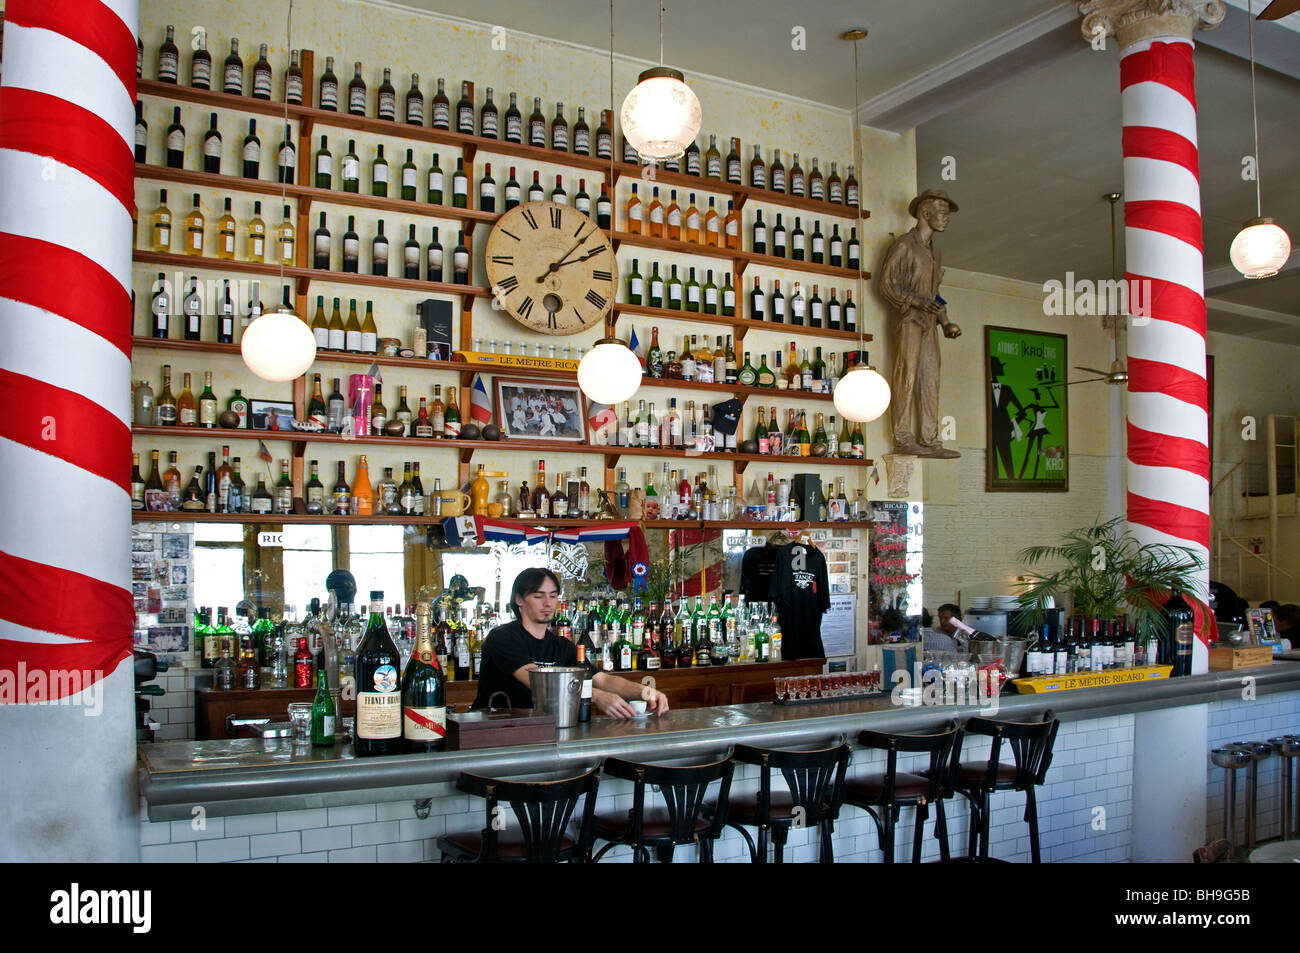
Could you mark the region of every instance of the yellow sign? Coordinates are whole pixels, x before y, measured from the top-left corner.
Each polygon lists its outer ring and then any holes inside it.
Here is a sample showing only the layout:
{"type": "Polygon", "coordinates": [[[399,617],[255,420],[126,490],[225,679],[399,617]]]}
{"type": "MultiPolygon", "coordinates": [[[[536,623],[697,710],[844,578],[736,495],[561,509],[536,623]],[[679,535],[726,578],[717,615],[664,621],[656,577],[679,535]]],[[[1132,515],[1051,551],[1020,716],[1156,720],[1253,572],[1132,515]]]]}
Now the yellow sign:
{"type": "Polygon", "coordinates": [[[1071,674],[1014,679],[1013,683],[1018,693],[1043,693],[1155,680],[1168,678],[1172,670],[1172,665],[1158,665],[1128,669],[1117,669],[1095,672],[1080,672],[1071,674]]]}
{"type": "Polygon", "coordinates": [[[576,373],[579,361],[569,359],[525,356],[467,351],[455,351],[454,358],[472,365],[485,366],[489,369],[493,368],[510,369],[527,369],[572,372],[576,373]]]}

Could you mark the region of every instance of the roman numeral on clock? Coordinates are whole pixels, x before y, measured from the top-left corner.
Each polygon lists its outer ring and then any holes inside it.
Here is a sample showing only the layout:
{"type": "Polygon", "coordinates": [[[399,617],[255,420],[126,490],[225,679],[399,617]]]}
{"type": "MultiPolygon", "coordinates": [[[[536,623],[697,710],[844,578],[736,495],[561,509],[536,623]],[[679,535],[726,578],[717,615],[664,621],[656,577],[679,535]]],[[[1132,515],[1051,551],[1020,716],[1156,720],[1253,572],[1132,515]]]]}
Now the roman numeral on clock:
{"type": "Polygon", "coordinates": [[[519,236],[516,235],[503,228],[499,228],[499,231],[504,234],[517,241],[520,241],[519,236]]]}
{"type": "Polygon", "coordinates": [[[530,209],[525,209],[521,214],[530,227],[535,230],[539,227],[534,215],[530,209]]]}
{"type": "Polygon", "coordinates": [[[561,228],[562,214],[562,210],[555,207],[549,208],[551,227],[557,229],[561,228]]]}
{"type": "Polygon", "coordinates": [[[496,255],[498,256],[493,256],[491,260],[495,263],[505,265],[513,265],[513,255],[496,255]]]}
{"type": "Polygon", "coordinates": [[[532,298],[530,297],[525,297],[518,307],[519,316],[522,318],[527,318],[530,314],[534,303],[532,298]]]}
{"type": "Polygon", "coordinates": [[[589,290],[584,298],[599,309],[603,309],[607,303],[607,299],[593,290],[589,290]]]}
{"type": "Polygon", "coordinates": [[[503,292],[508,293],[516,288],[518,283],[516,276],[511,275],[501,280],[498,284],[498,286],[503,292]]]}
{"type": "Polygon", "coordinates": [[[593,270],[593,277],[595,280],[608,281],[612,279],[612,272],[605,270],[593,270]]]}

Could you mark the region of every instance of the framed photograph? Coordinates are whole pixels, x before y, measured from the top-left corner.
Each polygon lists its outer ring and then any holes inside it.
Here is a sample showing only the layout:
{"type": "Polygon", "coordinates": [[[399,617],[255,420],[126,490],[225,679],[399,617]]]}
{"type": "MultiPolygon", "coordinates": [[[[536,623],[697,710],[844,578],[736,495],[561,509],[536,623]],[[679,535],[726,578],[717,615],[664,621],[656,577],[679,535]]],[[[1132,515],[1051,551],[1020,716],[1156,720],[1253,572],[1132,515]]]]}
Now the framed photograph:
{"type": "MultiPolygon", "coordinates": [[[[290,420],[294,420],[294,405],[292,401],[281,401],[254,399],[249,399],[249,429],[256,430],[270,430],[273,416],[277,415],[286,417],[290,420]]],[[[289,427],[278,427],[274,429],[293,429],[289,427]]]]}
{"type": "Polygon", "coordinates": [[[494,382],[498,425],[506,437],[546,440],[562,443],[585,443],[587,439],[587,410],[584,395],[576,383],[539,379],[495,377],[494,382]]]}
{"type": "Polygon", "coordinates": [[[985,368],[986,414],[986,491],[1063,492],[1068,490],[1067,336],[1030,330],[988,326],[985,330],[986,357],[985,368]]]}

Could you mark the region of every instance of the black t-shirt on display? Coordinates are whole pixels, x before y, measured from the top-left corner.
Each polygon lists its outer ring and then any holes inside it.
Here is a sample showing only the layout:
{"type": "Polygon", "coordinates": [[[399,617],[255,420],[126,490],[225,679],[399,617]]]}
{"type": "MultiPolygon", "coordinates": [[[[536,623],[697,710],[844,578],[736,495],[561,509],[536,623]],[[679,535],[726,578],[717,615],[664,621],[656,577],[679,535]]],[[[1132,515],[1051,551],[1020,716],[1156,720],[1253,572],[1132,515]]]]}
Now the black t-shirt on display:
{"type": "Polygon", "coordinates": [[[740,591],[748,601],[769,601],[772,577],[779,547],[770,544],[752,547],[746,551],[742,559],[740,591]]]}
{"type": "Polygon", "coordinates": [[[563,666],[577,665],[577,646],[548,629],[544,638],[535,638],[516,620],[493,629],[483,642],[481,668],[478,680],[478,693],[471,709],[475,710],[487,708],[493,692],[504,691],[509,695],[511,707],[529,709],[534,706],[530,688],[515,678],[513,672],[531,663],[551,663],[563,666]]]}
{"type": "Polygon", "coordinates": [[[825,653],[820,633],[821,617],[830,607],[829,583],[825,558],[816,547],[797,542],[780,548],[777,553],[768,597],[776,604],[782,633],[782,660],[824,657],[825,653]]]}

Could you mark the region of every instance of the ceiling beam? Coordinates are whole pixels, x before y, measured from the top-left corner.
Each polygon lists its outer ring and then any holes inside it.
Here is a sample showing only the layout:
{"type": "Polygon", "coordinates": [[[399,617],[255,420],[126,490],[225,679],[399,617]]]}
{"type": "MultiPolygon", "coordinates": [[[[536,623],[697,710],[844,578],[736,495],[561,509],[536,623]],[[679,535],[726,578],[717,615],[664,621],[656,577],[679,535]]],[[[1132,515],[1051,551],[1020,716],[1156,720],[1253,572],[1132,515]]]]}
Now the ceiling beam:
{"type": "Polygon", "coordinates": [[[864,103],[858,111],[861,124],[901,133],[943,114],[1021,75],[1034,71],[1086,46],[1079,32],[1078,3],[1071,0],[1057,5],[937,66],[933,67],[864,103]]]}
{"type": "MultiPolygon", "coordinates": [[[[1246,279],[1236,268],[1230,265],[1226,265],[1213,269],[1206,269],[1204,273],[1204,293],[1209,304],[1209,294],[1215,292],[1224,292],[1244,287],[1258,287],[1258,279],[1246,279]]],[[[1289,277],[1300,274],[1300,249],[1296,249],[1286,264],[1279,270],[1278,277],[1289,277]]]]}

